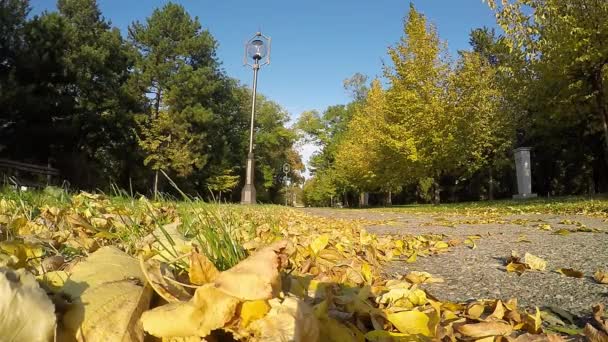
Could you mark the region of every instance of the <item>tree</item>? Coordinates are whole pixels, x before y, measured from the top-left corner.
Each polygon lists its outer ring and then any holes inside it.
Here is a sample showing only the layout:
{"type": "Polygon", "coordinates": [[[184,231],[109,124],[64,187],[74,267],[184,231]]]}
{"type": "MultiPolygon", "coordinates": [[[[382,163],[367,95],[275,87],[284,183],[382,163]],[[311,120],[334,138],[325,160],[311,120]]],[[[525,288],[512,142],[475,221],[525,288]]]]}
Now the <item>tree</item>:
{"type": "Polygon", "coordinates": [[[608,24],[605,19],[608,15],[608,5],[605,1],[585,0],[568,1],[564,0],[522,0],[504,2],[500,5],[492,1],[487,1],[496,12],[498,22],[505,31],[512,50],[520,51],[525,55],[526,66],[529,71],[528,86],[537,89],[532,91],[538,98],[534,100],[537,107],[558,111],[565,120],[572,120],[569,116],[576,115],[581,122],[586,122],[587,129],[601,134],[604,146],[604,160],[608,163],[608,106],[606,85],[608,58],[608,47],[605,43],[608,39],[608,24]],[[594,115],[587,121],[587,113],[594,115]],[[583,113],[578,109],[584,108],[583,113]]]}
{"type": "Polygon", "coordinates": [[[194,152],[194,142],[188,133],[188,124],[174,120],[168,113],[162,111],[156,118],[152,119],[146,116],[140,117],[139,122],[140,137],[138,141],[140,147],[145,153],[144,165],[149,166],[155,171],[154,190],[155,197],[157,196],[158,190],[158,175],[160,170],[170,170],[175,172],[178,176],[183,177],[190,175],[195,167],[204,162],[203,157],[194,152]]]}
{"type": "Polygon", "coordinates": [[[220,203],[222,200],[222,192],[230,192],[238,185],[240,176],[236,175],[233,175],[233,171],[231,169],[227,169],[220,174],[209,178],[207,182],[207,187],[212,193],[217,191],[218,195],[217,199],[220,203]]]}
{"type": "Polygon", "coordinates": [[[202,29],[197,17],[192,18],[182,6],[169,2],[163,8],[155,10],[145,23],[135,22],[129,28],[129,39],[141,54],[136,63],[132,82],[146,95],[153,95],[146,107],[150,109],[149,118],[142,127],[142,146],[147,162],[156,171],[162,168],[172,169],[181,177],[189,176],[192,172],[205,166],[213,149],[213,129],[216,123],[220,121],[218,107],[227,96],[228,82],[221,73],[215,56],[216,42],[208,31],[202,29]],[[164,149],[154,148],[162,141],[171,142],[171,147],[164,149]],[[181,151],[182,156],[176,156],[181,151]]]}

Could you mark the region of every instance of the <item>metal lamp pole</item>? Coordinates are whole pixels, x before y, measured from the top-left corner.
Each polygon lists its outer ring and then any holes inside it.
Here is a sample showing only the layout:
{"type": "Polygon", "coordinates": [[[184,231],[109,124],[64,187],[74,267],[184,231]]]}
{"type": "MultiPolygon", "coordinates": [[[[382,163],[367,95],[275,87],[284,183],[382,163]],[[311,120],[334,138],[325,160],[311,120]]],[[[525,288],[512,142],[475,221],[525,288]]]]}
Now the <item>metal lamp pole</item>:
{"type": "Polygon", "coordinates": [[[258,73],[261,66],[270,64],[270,37],[265,36],[258,32],[255,36],[248,41],[245,46],[245,55],[244,60],[245,64],[252,67],[254,74],[252,94],[252,104],[250,130],[249,145],[246,168],[246,181],[241,193],[241,204],[256,204],[256,190],[254,184],[254,144],[255,114],[257,91],[257,87],[258,73]],[[247,56],[253,59],[253,64],[249,64],[247,56]],[[259,62],[264,59],[262,63],[259,62]]]}

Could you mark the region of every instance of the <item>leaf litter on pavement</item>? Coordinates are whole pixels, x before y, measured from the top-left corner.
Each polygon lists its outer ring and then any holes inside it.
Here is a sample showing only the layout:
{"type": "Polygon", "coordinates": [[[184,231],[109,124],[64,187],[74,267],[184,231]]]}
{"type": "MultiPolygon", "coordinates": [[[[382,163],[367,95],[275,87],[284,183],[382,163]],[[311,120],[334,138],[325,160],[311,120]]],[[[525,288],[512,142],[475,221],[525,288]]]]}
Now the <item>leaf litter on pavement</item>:
{"type": "MultiPolygon", "coordinates": [[[[145,199],[116,201],[99,195],[82,193],[71,198],[69,202],[28,208],[14,200],[0,199],[0,267],[0,336],[8,336],[15,341],[141,341],[152,336],[168,341],[453,341],[561,341],[564,336],[582,334],[583,330],[561,310],[526,310],[518,307],[517,300],[481,299],[464,303],[442,302],[424,289],[424,284],[444,281],[426,272],[412,272],[392,277],[383,273],[383,264],[393,260],[415,262],[416,258],[445,253],[460,242],[474,249],[481,236],[469,236],[462,242],[438,235],[376,236],[363,229],[365,222],[314,217],[287,208],[195,205],[182,206],[169,202],[153,203],[145,199]]],[[[546,269],[546,261],[527,253],[523,259],[512,255],[506,268],[516,272],[546,269]]],[[[602,307],[596,307],[593,320],[583,331],[593,341],[605,341],[606,325],[602,307]]],[[[606,273],[599,271],[594,276],[598,283],[606,283],[606,273]]],[[[561,274],[578,276],[575,270],[561,269],[561,274]]]]}

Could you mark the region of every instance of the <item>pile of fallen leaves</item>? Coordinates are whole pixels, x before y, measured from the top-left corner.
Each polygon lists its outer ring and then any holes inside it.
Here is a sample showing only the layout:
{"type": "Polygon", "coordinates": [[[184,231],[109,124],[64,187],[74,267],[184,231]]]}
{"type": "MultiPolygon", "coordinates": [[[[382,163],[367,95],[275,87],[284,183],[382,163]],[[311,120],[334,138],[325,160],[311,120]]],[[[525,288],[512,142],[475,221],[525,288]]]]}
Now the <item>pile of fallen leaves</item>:
{"type": "MultiPolygon", "coordinates": [[[[240,217],[239,226],[229,232],[247,252],[248,256],[233,266],[222,271],[216,268],[218,256],[212,253],[205,238],[192,239],[191,226],[185,231],[180,208],[168,203],[151,203],[144,199],[131,206],[121,205],[101,196],[84,193],[73,197],[68,205],[25,209],[22,203],[0,199],[0,337],[13,341],[140,341],[154,337],[167,341],[428,341],[432,340],[535,341],[561,341],[559,333],[578,334],[575,324],[565,313],[518,309],[516,300],[481,300],[464,303],[442,302],[424,290],[424,284],[443,281],[423,271],[391,276],[382,273],[384,263],[396,260],[415,262],[417,258],[446,252],[460,242],[437,235],[375,237],[361,228],[366,223],[311,217],[297,211],[274,207],[245,208],[229,207],[240,217]]],[[[608,341],[608,327],[603,317],[603,307],[598,306],[592,322],[587,323],[584,332],[591,341],[608,341]]],[[[511,264],[532,268],[542,267],[531,255],[522,260],[514,255],[511,264]]],[[[463,242],[475,246],[476,236],[463,242]]],[[[223,208],[214,208],[221,219],[223,208]]]]}

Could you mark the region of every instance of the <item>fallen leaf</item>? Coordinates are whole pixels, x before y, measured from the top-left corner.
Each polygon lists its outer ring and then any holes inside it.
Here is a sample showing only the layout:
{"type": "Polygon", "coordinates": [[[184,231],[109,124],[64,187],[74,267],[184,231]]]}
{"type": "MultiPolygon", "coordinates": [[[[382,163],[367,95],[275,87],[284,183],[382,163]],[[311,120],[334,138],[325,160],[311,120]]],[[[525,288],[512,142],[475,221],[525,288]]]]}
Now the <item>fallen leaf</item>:
{"type": "Polygon", "coordinates": [[[157,337],[187,337],[195,335],[202,337],[209,335],[212,331],[223,327],[235,314],[239,300],[217,289],[211,283],[202,286],[197,289],[192,299],[187,302],[173,302],[144,312],[141,318],[142,325],[145,331],[157,337]]]}
{"type": "Polygon", "coordinates": [[[537,306],[535,309],[535,313],[533,314],[526,313],[523,317],[524,325],[526,329],[529,333],[537,334],[542,333],[542,320],[540,311],[537,306]]]}
{"type": "Polygon", "coordinates": [[[456,330],[461,334],[468,337],[477,338],[481,338],[495,336],[507,336],[511,334],[513,330],[513,328],[510,324],[506,323],[498,322],[482,322],[480,323],[464,324],[456,327],[456,330]]]}
{"type": "Polygon", "coordinates": [[[554,232],[553,234],[558,235],[567,235],[571,233],[570,230],[563,228],[561,229],[560,229],[554,232]]]}
{"type": "Polygon", "coordinates": [[[300,342],[319,341],[319,323],[313,312],[312,308],[302,301],[292,297],[287,297],[282,301],[278,299],[273,299],[269,301],[271,308],[269,312],[264,318],[254,321],[249,325],[249,329],[259,341],[278,342],[283,342],[287,341],[300,342]]]}
{"type": "Polygon", "coordinates": [[[211,261],[204,255],[196,252],[192,252],[189,259],[190,260],[189,271],[189,278],[191,283],[197,285],[202,285],[213,281],[217,276],[220,273],[211,261]]]}
{"type": "Polygon", "coordinates": [[[485,307],[483,304],[479,303],[473,303],[467,308],[466,312],[468,316],[474,319],[479,319],[484,312],[485,311],[485,307]]]}
{"type": "Polygon", "coordinates": [[[608,333],[605,332],[598,329],[591,325],[592,324],[587,323],[584,329],[584,333],[586,338],[591,342],[608,342],[608,333]]]}
{"type": "Polygon", "coordinates": [[[270,305],[266,301],[262,300],[255,301],[248,301],[243,303],[240,310],[240,316],[241,320],[240,325],[243,327],[247,327],[251,322],[264,317],[268,313],[270,309],[270,305]]]}
{"type": "Polygon", "coordinates": [[[328,244],[329,240],[329,236],[327,235],[322,235],[313,240],[314,241],[310,244],[310,248],[313,254],[316,255],[322,250],[325,249],[328,244]]]}
{"type": "Polygon", "coordinates": [[[495,304],[494,310],[492,314],[488,317],[491,318],[493,318],[498,320],[502,320],[505,314],[505,309],[503,305],[501,300],[497,300],[495,304]]]}
{"type": "Polygon", "coordinates": [[[570,268],[561,268],[556,271],[559,273],[569,277],[579,278],[583,278],[584,276],[585,275],[581,272],[570,268]]]}
{"type": "Polygon", "coordinates": [[[606,272],[602,270],[599,270],[594,273],[594,278],[598,283],[603,284],[608,284],[608,272],[606,272]]]}
{"type": "Polygon", "coordinates": [[[428,315],[424,313],[417,311],[404,311],[396,313],[388,313],[386,316],[389,321],[402,333],[411,334],[413,335],[418,334],[425,336],[431,336],[431,332],[428,325],[430,320],[428,315]]]}
{"type": "Polygon", "coordinates": [[[56,321],[55,308],[45,291],[41,289],[34,276],[23,268],[15,271],[0,267],[0,336],[3,341],[45,342],[52,341],[55,333],[56,321]]]}
{"type": "Polygon", "coordinates": [[[192,296],[186,291],[184,287],[171,280],[175,280],[172,271],[166,263],[156,259],[151,259],[144,261],[143,256],[140,256],[140,264],[142,271],[145,276],[148,283],[158,295],[168,302],[184,301],[188,301],[192,296]]]}
{"type": "Polygon", "coordinates": [[[228,270],[220,273],[214,281],[215,286],[228,294],[243,300],[264,300],[272,298],[280,289],[279,267],[281,266],[281,258],[280,254],[288,247],[289,242],[284,240],[273,245],[263,248],[228,270]]]}
{"type": "Polygon", "coordinates": [[[509,272],[514,272],[519,274],[520,275],[524,273],[527,268],[526,267],[524,264],[511,262],[512,263],[507,264],[506,267],[506,271],[509,272]]]}
{"type": "Polygon", "coordinates": [[[533,270],[544,271],[546,268],[547,264],[545,260],[539,257],[533,255],[529,253],[525,253],[524,258],[524,262],[529,268],[533,270]]]}
{"type": "Polygon", "coordinates": [[[66,282],[61,291],[73,298],[73,304],[65,314],[62,321],[66,329],[59,332],[79,341],[143,341],[143,331],[137,321],[142,312],[149,306],[152,293],[150,286],[145,286],[146,282],[145,278],[136,259],[114,247],[102,247],[91,255],[84,261],[77,264],[72,270],[71,276],[66,282]]]}

